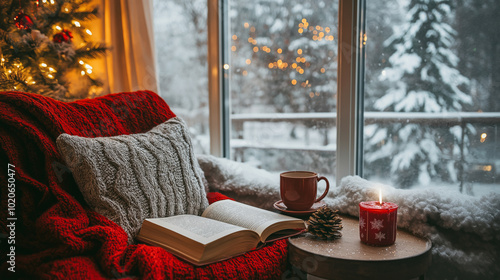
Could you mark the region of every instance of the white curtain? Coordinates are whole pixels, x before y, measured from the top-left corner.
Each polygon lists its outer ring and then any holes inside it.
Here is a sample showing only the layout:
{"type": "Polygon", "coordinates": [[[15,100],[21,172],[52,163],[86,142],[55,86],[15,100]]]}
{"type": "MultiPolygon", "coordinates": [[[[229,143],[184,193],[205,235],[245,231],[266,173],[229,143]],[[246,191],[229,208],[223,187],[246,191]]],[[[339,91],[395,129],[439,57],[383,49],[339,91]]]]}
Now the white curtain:
{"type": "Polygon", "coordinates": [[[100,0],[102,17],[102,37],[111,50],[107,53],[103,76],[107,84],[104,90],[113,93],[128,91],[147,90],[158,92],[154,39],[153,20],[153,5],[152,0],[145,0],[141,1],[133,0],[112,0],[112,1],[100,0]]]}

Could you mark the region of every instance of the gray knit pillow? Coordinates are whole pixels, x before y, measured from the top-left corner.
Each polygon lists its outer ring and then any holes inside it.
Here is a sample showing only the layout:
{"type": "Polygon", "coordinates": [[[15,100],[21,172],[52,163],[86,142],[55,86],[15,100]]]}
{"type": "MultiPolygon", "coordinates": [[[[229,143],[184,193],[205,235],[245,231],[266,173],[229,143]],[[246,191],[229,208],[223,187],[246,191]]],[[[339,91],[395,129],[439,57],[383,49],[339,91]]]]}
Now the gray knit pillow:
{"type": "Polygon", "coordinates": [[[130,243],[132,243],[140,228],[144,219],[148,218],[163,217],[182,214],[191,214],[200,215],[208,205],[206,194],[202,179],[203,175],[193,151],[190,137],[184,121],[176,117],[169,120],[157,126],[145,133],[107,137],[88,138],[62,134],[56,140],[58,148],[64,160],[72,172],[76,182],[89,206],[99,213],[120,225],[128,234],[130,243]]]}

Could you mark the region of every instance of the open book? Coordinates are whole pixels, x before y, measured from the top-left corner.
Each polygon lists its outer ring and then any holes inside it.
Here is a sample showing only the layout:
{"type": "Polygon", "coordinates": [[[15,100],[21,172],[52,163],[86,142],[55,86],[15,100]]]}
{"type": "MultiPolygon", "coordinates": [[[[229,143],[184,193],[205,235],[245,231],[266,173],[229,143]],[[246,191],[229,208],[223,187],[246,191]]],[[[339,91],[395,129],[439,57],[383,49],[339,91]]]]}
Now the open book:
{"type": "Polygon", "coordinates": [[[174,254],[196,265],[203,265],[239,255],[255,248],[264,243],[300,233],[306,228],[303,220],[283,215],[230,200],[221,200],[212,204],[203,212],[202,216],[190,215],[182,215],[160,218],[146,219],[143,223],[137,239],[142,242],[161,247],[174,254]]]}

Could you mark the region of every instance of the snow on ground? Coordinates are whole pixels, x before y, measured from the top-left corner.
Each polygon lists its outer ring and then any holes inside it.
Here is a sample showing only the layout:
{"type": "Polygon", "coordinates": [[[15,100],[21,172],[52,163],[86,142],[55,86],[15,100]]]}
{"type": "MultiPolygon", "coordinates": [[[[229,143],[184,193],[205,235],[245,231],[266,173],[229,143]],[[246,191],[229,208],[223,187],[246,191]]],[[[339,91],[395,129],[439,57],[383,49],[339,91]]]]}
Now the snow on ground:
{"type": "MultiPolygon", "coordinates": [[[[465,182],[463,188],[463,192],[461,193],[471,196],[480,197],[487,196],[492,193],[500,194],[500,183],[476,183],[465,182]]],[[[438,182],[434,181],[426,185],[422,185],[418,184],[411,187],[410,189],[417,189],[423,191],[429,189],[437,189],[443,192],[450,193],[460,193],[460,183],[438,182]]],[[[394,186],[391,182],[384,178],[376,177],[378,178],[366,178],[370,181],[377,182],[386,185],[394,186]]]]}

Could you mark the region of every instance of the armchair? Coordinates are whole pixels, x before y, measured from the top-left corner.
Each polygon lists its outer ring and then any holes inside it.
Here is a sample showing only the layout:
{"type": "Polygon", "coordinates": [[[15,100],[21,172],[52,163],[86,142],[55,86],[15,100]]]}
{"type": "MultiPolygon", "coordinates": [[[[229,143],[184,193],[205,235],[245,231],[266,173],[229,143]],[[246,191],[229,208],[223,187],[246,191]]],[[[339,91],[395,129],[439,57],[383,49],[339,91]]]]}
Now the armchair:
{"type": "MultiPolygon", "coordinates": [[[[38,95],[20,92],[0,92],[0,159],[4,171],[0,172],[0,182],[6,182],[12,176],[13,188],[1,188],[1,212],[0,222],[2,246],[7,245],[8,240],[14,240],[15,244],[8,244],[7,249],[13,249],[10,255],[1,254],[1,279],[21,278],[36,279],[113,279],[120,278],[161,279],[279,279],[285,268],[287,248],[284,239],[268,246],[228,260],[201,267],[196,267],[177,258],[161,248],[140,244],[127,244],[127,234],[120,226],[89,208],[82,196],[69,169],[65,166],[54,141],[62,133],[87,137],[111,136],[144,132],[175,116],[166,103],[155,93],[148,91],[135,92],[111,94],[103,97],[66,103],[38,95]],[[15,205],[8,204],[7,196],[15,199],[15,205]],[[7,165],[12,171],[6,172],[7,165]]],[[[207,196],[209,203],[229,197],[212,191],[207,196]]]]}

